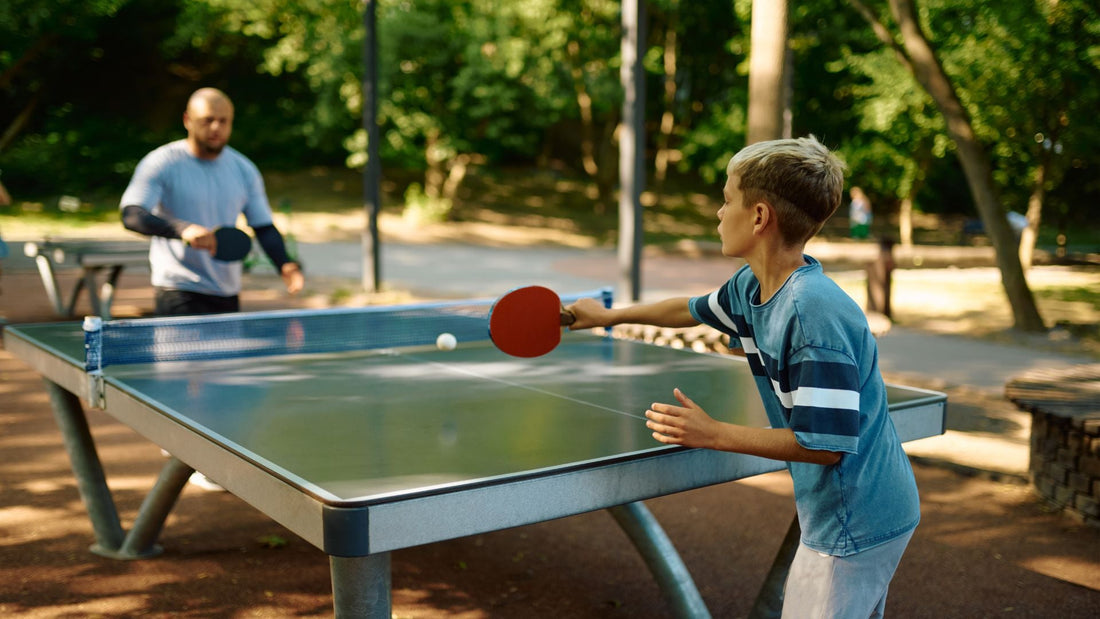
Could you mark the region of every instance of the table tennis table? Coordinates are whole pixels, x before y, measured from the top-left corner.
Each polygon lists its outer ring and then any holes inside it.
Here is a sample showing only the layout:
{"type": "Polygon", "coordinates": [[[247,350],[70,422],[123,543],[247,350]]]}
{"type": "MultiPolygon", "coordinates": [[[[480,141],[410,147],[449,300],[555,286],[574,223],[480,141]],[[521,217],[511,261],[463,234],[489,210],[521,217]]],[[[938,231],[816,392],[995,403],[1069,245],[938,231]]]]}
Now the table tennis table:
{"type": "Polygon", "coordinates": [[[75,309],[82,290],[86,291],[93,314],[109,320],[117,281],[126,267],[148,267],[148,243],[120,241],[102,241],[87,239],[47,240],[24,243],[24,256],[34,259],[48,297],[60,317],[75,317],[75,309]],[[67,299],[58,286],[56,270],[64,266],[75,266],[81,269],[81,275],[67,299]]]}
{"type": "MultiPolygon", "coordinates": [[[[537,359],[513,359],[496,350],[487,338],[487,302],[452,302],[395,307],[271,312],[192,318],[162,318],[76,323],[13,326],[4,330],[4,347],[43,375],[97,539],[92,551],[109,557],[138,558],[160,553],[156,538],[193,470],[204,474],[328,555],[336,617],[390,617],[390,552],[400,549],[608,508],[637,547],[678,616],[706,617],[708,610],[674,547],[642,500],[784,469],[783,463],[755,457],[658,444],[644,426],[643,413],[653,401],[666,401],[677,386],[722,421],[761,426],[768,424],[746,361],[737,357],[680,350],[586,332],[567,333],[558,349],[537,359]],[[102,409],[172,454],[127,533],[122,529],[85,416],[84,403],[102,409]],[[455,333],[460,345],[453,351],[438,350],[433,344],[439,332],[455,333]]],[[[891,385],[889,395],[892,416],[903,441],[941,434],[944,428],[944,394],[891,385]]],[[[610,304],[608,291],[596,293],[610,304]]]]}

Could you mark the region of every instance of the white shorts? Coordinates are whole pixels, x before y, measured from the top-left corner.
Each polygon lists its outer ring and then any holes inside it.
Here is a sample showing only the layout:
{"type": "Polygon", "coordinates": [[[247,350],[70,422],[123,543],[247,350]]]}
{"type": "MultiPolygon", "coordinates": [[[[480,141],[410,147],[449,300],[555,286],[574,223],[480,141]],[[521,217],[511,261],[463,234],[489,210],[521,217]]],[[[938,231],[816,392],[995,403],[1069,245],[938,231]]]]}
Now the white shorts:
{"type": "Polygon", "coordinates": [[[836,557],[820,553],[800,544],[793,559],[785,588],[782,615],[783,619],[803,619],[826,618],[863,619],[883,617],[889,584],[912,535],[912,531],[889,542],[847,557],[836,557]]]}

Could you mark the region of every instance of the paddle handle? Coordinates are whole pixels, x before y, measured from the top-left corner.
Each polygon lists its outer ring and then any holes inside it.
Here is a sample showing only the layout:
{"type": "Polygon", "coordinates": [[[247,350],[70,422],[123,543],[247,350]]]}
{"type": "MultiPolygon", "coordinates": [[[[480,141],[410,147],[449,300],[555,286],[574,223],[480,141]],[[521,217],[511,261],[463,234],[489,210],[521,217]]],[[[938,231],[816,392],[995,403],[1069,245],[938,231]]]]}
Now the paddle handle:
{"type": "Polygon", "coordinates": [[[562,306],[560,314],[560,326],[567,326],[572,325],[576,321],[576,317],[574,313],[570,310],[562,306]]]}

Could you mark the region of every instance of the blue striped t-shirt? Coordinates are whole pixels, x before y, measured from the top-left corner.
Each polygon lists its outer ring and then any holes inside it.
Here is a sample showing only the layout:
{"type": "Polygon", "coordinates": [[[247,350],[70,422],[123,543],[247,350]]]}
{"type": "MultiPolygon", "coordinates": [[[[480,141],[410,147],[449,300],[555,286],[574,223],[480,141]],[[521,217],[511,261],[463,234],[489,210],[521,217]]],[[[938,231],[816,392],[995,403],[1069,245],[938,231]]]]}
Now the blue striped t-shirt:
{"type": "Polygon", "coordinates": [[[818,261],[806,255],[806,265],[797,269],[768,301],[760,304],[760,283],[746,264],[718,291],[692,299],[689,308],[696,319],[730,335],[730,347],[744,349],[772,427],[792,429],[799,444],[809,449],[842,452],[841,460],[833,466],[789,462],[804,545],[834,556],[847,556],[886,542],[912,530],[919,522],[919,500],[912,470],[889,415],[886,391],[878,366],[877,346],[859,306],[824,273],[818,261]]]}

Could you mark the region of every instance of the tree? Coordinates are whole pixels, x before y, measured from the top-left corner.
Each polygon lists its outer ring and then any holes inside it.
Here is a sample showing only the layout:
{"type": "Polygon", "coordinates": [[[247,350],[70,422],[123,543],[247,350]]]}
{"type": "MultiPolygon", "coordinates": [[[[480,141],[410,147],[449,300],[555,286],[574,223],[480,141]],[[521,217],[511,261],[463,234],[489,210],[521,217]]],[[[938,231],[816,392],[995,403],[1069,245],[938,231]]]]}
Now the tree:
{"type": "Polygon", "coordinates": [[[747,143],[780,138],[783,134],[785,102],[786,68],[788,10],[786,0],[755,0],[752,4],[748,123],[747,143]]]}
{"type": "Polygon", "coordinates": [[[1019,245],[1021,264],[1030,267],[1048,190],[1058,187],[1074,160],[1086,155],[1100,137],[1100,128],[1095,121],[1095,111],[1100,101],[1100,64],[1094,55],[1100,40],[1097,30],[1099,16],[1095,4],[1080,0],[1033,0],[1007,3],[982,2],[960,3],[940,13],[956,28],[940,29],[948,51],[942,54],[952,70],[965,100],[973,101],[975,129],[984,141],[996,145],[991,151],[996,184],[1008,190],[1002,193],[1007,209],[1026,212],[1028,221],[1019,245]]]}
{"type": "Polygon", "coordinates": [[[914,4],[908,0],[889,0],[890,10],[897,27],[897,38],[861,0],[848,0],[868,22],[881,41],[894,51],[899,60],[929,94],[944,119],[947,132],[955,145],[958,157],[966,177],[969,189],[994,249],[1004,289],[1013,313],[1015,329],[1041,333],[1045,328],[1020,263],[1015,236],[1006,218],[1005,211],[998,198],[989,155],[975,133],[970,113],[960,100],[955,87],[925,35],[914,4]]]}

